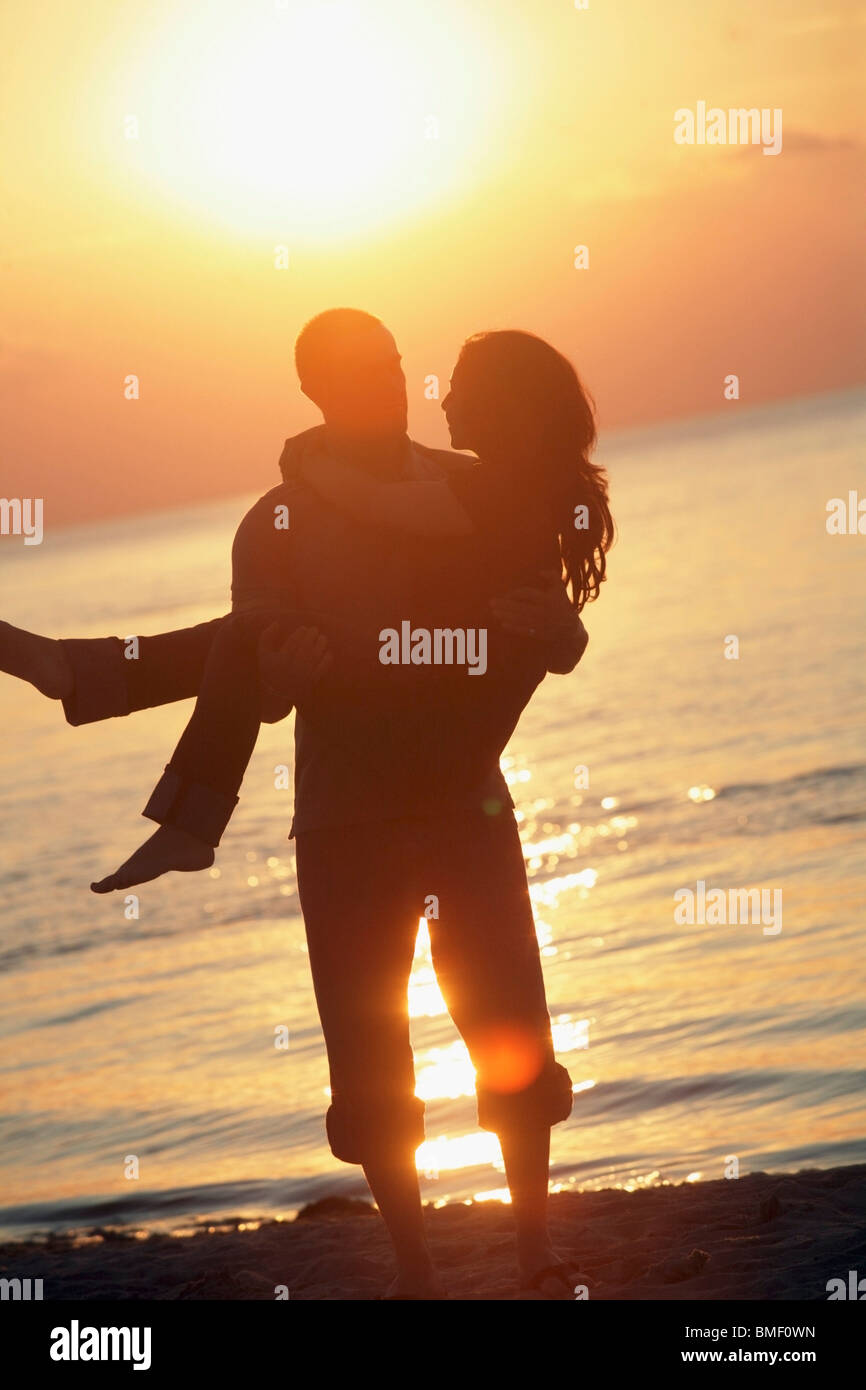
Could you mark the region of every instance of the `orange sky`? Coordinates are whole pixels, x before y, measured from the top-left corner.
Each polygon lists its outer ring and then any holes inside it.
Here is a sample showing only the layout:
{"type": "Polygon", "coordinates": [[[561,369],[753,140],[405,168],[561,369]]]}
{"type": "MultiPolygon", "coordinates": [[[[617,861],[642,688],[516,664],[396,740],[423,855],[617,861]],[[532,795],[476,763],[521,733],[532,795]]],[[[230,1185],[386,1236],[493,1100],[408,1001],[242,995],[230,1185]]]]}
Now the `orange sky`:
{"type": "Polygon", "coordinates": [[[590,0],[586,12],[563,0],[541,6],[522,0],[438,0],[434,7],[399,0],[123,3],[92,0],[86,5],[33,4],[0,16],[4,301],[0,359],[3,370],[3,496],[43,496],[46,525],[271,486],[283,437],[318,418],[297,390],[291,363],[292,338],[308,316],[332,304],[357,304],[383,317],[401,344],[409,384],[411,433],[428,443],[448,443],[438,403],[424,399],[424,377],[437,372],[444,386],[463,337],[482,328],[518,326],[540,333],[571,357],[599,404],[601,428],[722,410],[725,374],[740,375],[741,406],[853,384],[864,377],[862,213],[863,144],[856,117],[866,32],[855,5],[831,0],[820,10],[799,0],[590,0]],[[676,145],[674,111],[701,102],[720,107],[782,108],[783,148],[774,158],[755,146],[676,145]],[[574,270],[573,247],[588,245],[590,269],[574,270]],[[140,379],[140,400],[124,399],[124,378],[140,379]],[[288,270],[273,265],[277,245],[289,247],[288,270]]]}

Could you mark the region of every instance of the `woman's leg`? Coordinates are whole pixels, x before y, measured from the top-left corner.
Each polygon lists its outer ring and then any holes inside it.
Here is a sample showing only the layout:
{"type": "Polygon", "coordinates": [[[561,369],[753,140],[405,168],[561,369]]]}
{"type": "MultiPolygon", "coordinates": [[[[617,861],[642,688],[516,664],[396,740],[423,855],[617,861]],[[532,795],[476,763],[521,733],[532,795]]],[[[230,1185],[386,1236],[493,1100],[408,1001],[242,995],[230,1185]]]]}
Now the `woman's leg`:
{"type": "Polygon", "coordinates": [[[260,729],[262,700],[258,666],[258,637],[261,629],[273,620],[271,614],[230,618],[215,636],[205,664],[195,706],[161,780],[144,813],[158,822],[178,824],[215,847],[237,801],[238,793],[260,729]]]}
{"type": "Polygon", "coordinates": [[[73,672],[60,642],[0,621],[0,671],[10,674],[26,681],[49,699],[62,699],[71,695],[73,688],[73,672]]]}
{"type": "Polygon", "coordinates": [[[232,616],[221,623],[210,644],[193,713],[142,814],[161,826],[116,872],[91,885],[94,892],[118,891],[174,871],[195,871],[210,866],[222,835],[238,801],[238,793],[259,732],[262,700],[258,663],[258,638],[261,630],[275,619],[272,613],[232,616]]]}
{"type": "Polygon", "coordinates": [[[129,639],[114,637],[83,639],[52,639],[0,622],[0,669],[31,683],[47,697],[61,699],[67,723],[77,726],[188,698],[196,694],[212,640],[229,615],[187,628],[136,639],[137,649],[129,639]]]}
{"type": "Polygon", "coordinates": [[[361,1164],[392,1241],[399,1273],[389,1292],[418,1297],[441,1297],[445,1293],[434,1272],[425,1236],[415,1152],[424,1139],[424,1103],[415,1096],[414,1064],[409,1037],[407,990],[422,903],[418,895],[413,863],[414,845],[402,822],[392,821],[342,828],[336,848],[333,830],[303,832],[296,840],[298,882],[316,998],[328,1054],[332,1097],[325,1124],[332,1153],[345,1162],[361,1164]]]}
{"type": "MultiPolygon", "coordinates": [[[[430,922],[431,952],[438,979],[452,1017],[467,1044],[477,1075],[478,1116],[480,1127],[495,1131],[500,1139],[516,1227],[518,1263],[526,1281],[548,1266],[563,1265],[552,1248],[547,1222],[550,1126],[569,1117],[573,1105],[569,1073],[555,1060],[540,958],[519,836],[511,811],[489,816],[474,810],[456,813],[430,827],[430,891],[438,896],[440,917],[430,922]]],[[[562,1280],[554,1278],[540,1290],[561,1297],[572,1297],[562,1280]]]]}

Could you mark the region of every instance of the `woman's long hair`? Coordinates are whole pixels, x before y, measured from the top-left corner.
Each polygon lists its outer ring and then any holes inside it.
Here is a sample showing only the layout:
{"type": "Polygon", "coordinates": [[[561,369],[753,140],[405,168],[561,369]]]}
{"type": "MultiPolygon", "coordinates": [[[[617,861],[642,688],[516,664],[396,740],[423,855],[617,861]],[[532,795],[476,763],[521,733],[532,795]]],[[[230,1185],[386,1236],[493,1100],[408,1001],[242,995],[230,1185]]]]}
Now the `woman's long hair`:
{"type": "Polygon", "coordinates": [[[564,581],[571,586],[571,600],[578,611],[597,598],[606,573],[606,555],[616,536],[609,505],[606,470],[589,461],[597,436],[593,404],[570,362],[540,337],[519,330],[503,330],[475,334],[464,343],[457,364],[468,373],[474,398],[479,393],[479,405],[494,418],[511,450],[522,455],[550,501],[559,541],[564,581]]]}

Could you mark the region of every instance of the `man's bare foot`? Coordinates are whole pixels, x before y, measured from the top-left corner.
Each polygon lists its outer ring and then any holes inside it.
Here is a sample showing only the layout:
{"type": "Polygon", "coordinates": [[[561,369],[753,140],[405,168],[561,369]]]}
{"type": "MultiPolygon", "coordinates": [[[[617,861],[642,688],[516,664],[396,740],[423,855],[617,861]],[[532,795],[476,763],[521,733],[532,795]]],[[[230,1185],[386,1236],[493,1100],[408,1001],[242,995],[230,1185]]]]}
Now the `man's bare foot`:
{"type": "Polygon", "coordinates": [[[0,670],[29,682],[45,696],[52,699],[62,699],[72,694],[74,681],[72,670],[60,641],[18,628],[4,621],[0,621],[0,670]]]}
{"type": "Polygon", "coordinates": [[[385,1300],[400,1298],[420,1300],[444,1300],[450,1298],[445,1286],[434,1270],[422,1274],[414,1275],[398,1274],[381,1297],[385,1300]]]}
{"type": "Polygon", "coordinates": [[[522,1291],[527,1292],[534,1291],[541,1298],[553,1301],[575,1300],[575,1286],[585,1285],[590,1293],[594,1282],[580,1272],[579,1263],[572,1257],[560,1258],[549,1245],[546,1250],[539,1250],[530,1255],[524,1255],[519,1261],[522,1291]]]}
{"type": "Polygon", "coordinates": [[[577,1294],[573,1291],[585,1283],[589,1294],[594,1288],[594,1282],[581,1272],[580,1265],[575,1259],[560,1259],[558,1255],[553,1255],[540,1264],[525,1265],[521,1261],[521,1292],[526,1293],[537,1293],[539,1298],[547,1298],[551,1301],[573,1301],[577,1294]]]}
{"type": "Polygon", "coordinates": [[[114,873],[100,881],[91,883],[91,889],[96,893],[106,893],[155,879],[170,871],[196,871],[212,866],[215,856],[213,848],[189,833],[172,825],[161,825],[149,839],[114,873]]]}

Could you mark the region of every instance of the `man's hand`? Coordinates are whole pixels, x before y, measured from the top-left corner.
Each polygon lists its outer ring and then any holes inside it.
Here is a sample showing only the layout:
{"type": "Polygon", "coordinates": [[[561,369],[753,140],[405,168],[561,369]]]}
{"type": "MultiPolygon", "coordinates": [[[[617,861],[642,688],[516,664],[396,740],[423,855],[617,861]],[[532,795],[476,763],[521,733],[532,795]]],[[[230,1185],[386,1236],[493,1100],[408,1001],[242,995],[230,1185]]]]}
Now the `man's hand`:
{"type": "Polygon", "coordinates": [[[504,596],[491,599],[491,609],[504,630],[533,638],[546,648],[547,668],[550,673],[566,674],[575,668],[585,651],[589,638],[579,615],[569,599],[567,589],[560,576],[554,570],[541,573],[541,588],[527,587],[516,589],[504,596]]]}
{"type": "Polygon", "coordinates": [[[279,621],[273,621],[260,635],[258,647],[260,680],[263,688],[263,705],[267,708],[273,703],[275,710],[298,704],[307,698],[315,685],[331,668],[333,660],[326,638],[317,628],[300,626],[284,638],[279,621]]]}

